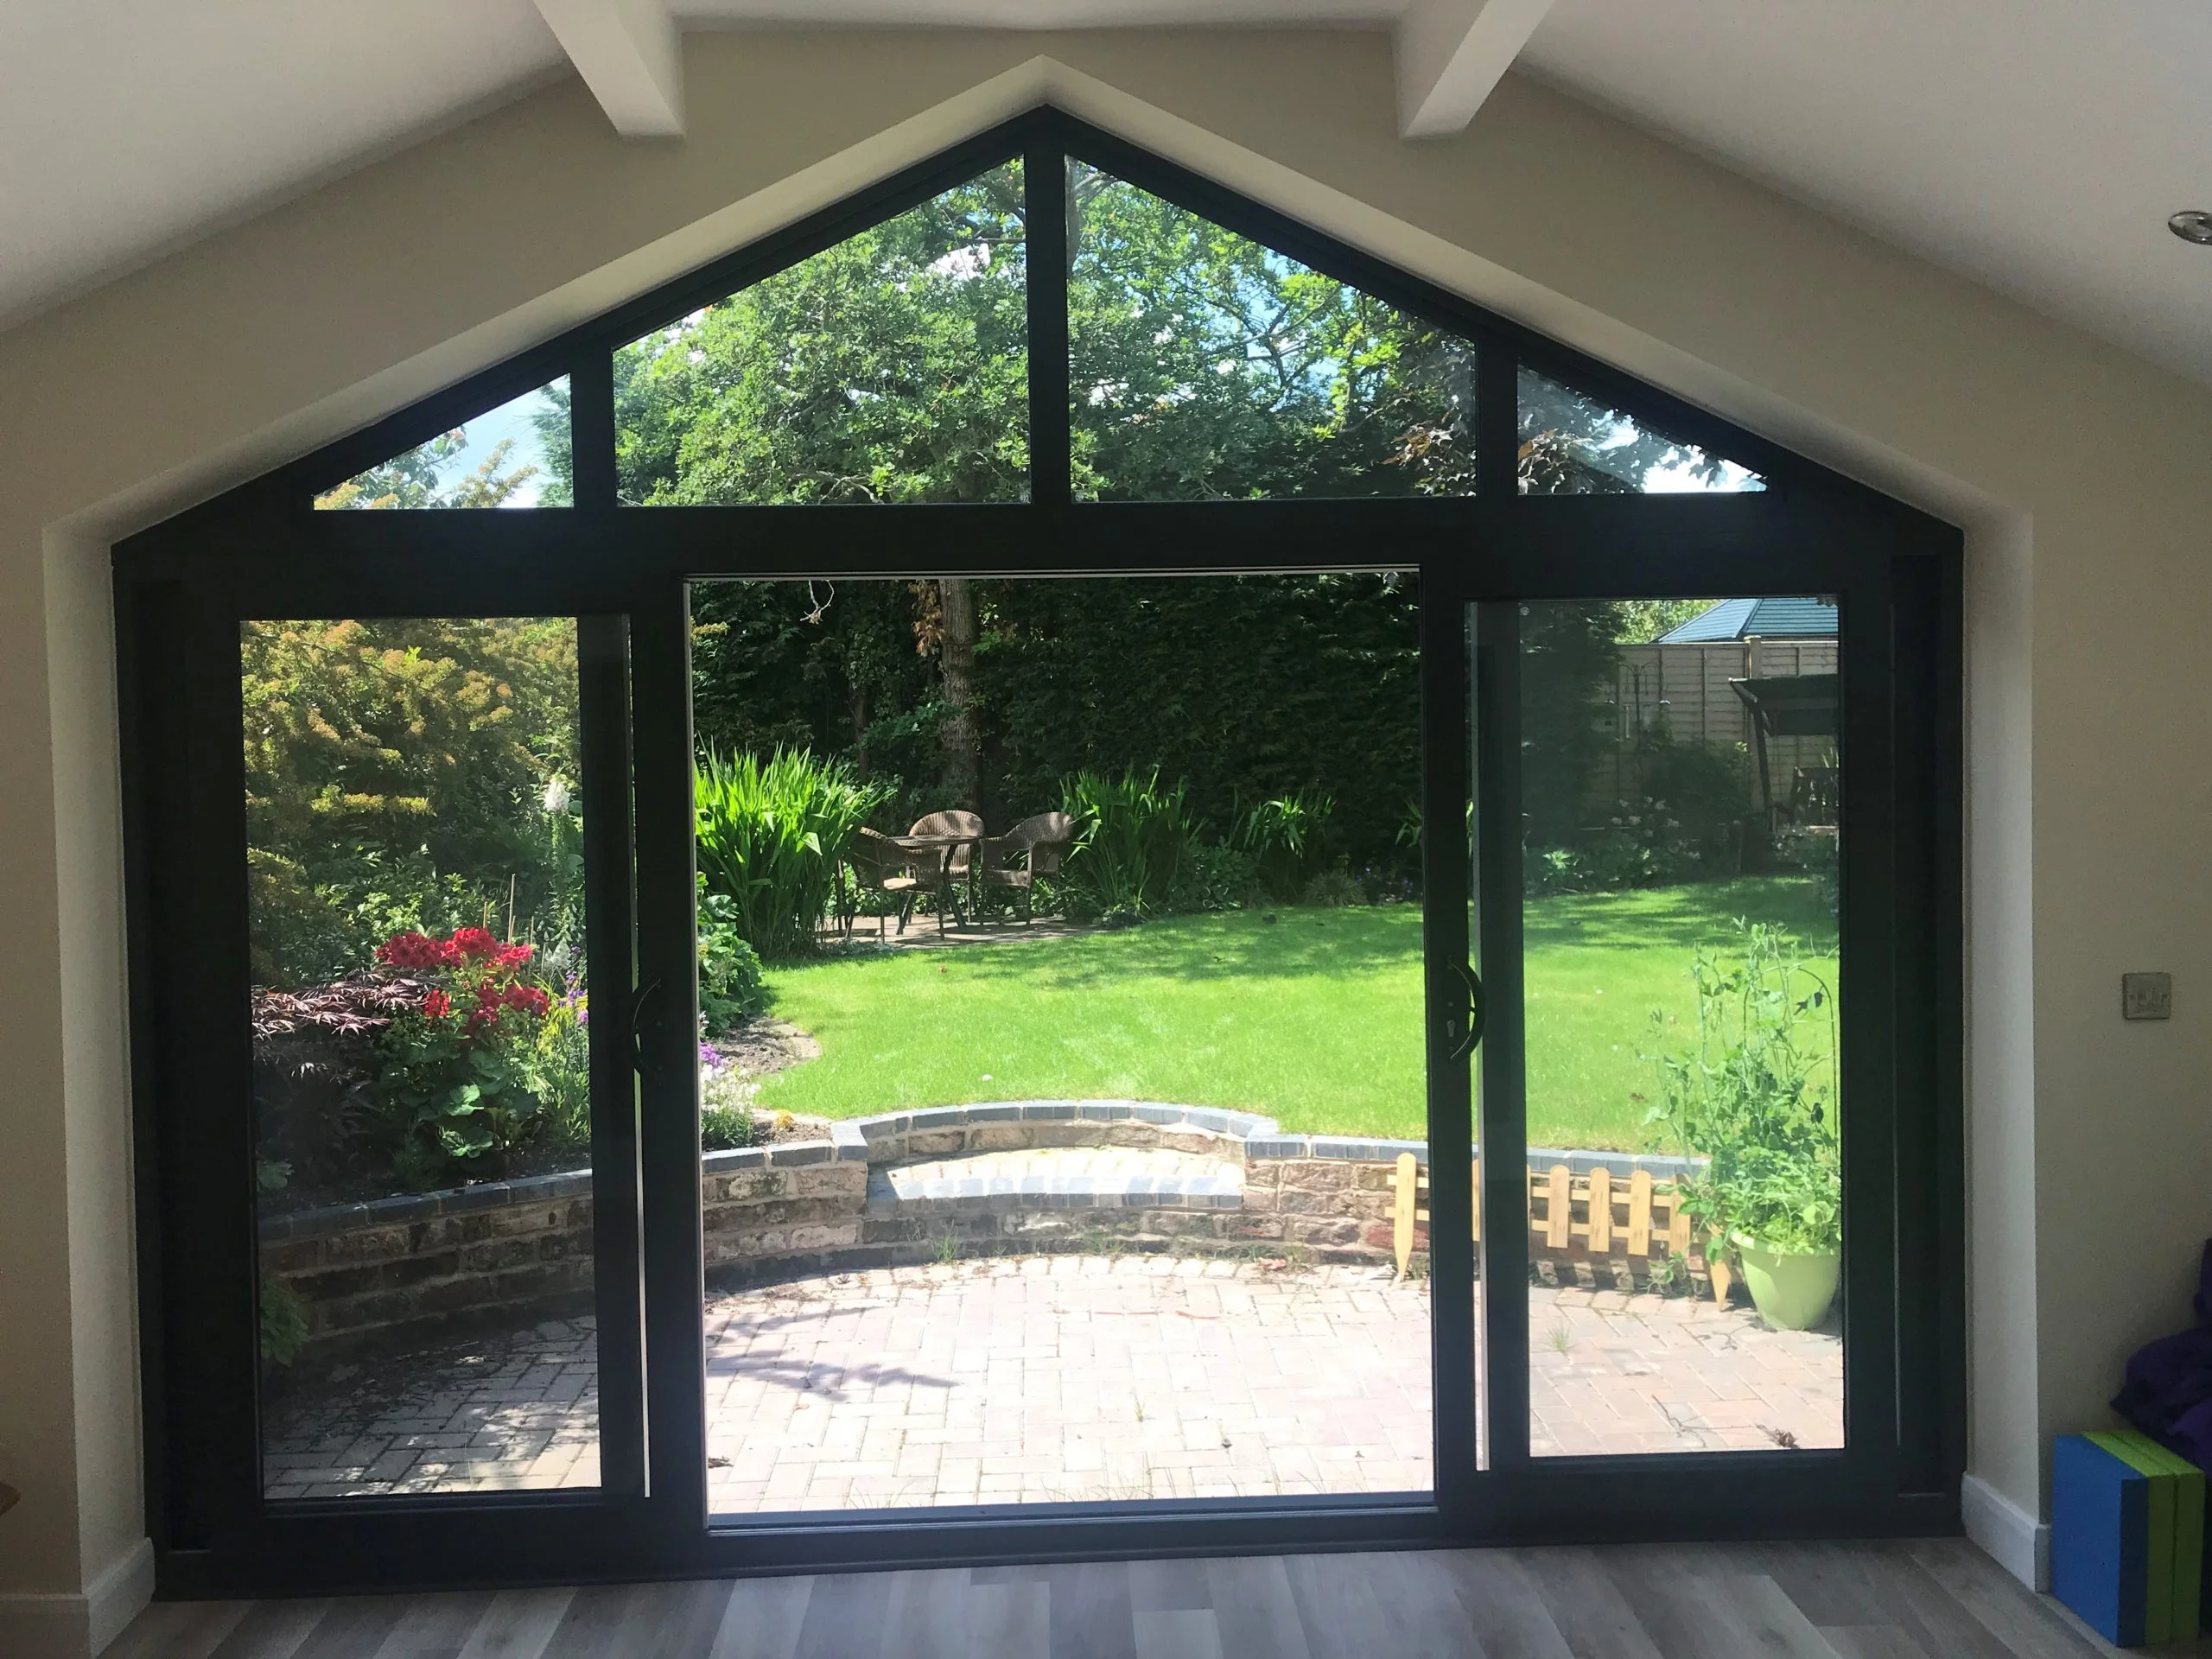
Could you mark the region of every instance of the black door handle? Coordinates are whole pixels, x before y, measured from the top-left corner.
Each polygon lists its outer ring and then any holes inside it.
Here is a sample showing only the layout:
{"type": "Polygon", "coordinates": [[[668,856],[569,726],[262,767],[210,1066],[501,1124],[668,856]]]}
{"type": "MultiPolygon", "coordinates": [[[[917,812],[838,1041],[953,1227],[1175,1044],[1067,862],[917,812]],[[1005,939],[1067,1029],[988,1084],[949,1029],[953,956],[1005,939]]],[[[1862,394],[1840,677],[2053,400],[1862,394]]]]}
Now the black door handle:
{"type": "Polygon", "coordinates": [[[1448,1058],[1455,1061],[1468,1055],[1481,1040],[1486,1020],[1486,996],[1480,977],[1465,963],[1455,962],[1452,965],[1465,984],[1468,999],[1465,1030],[1449,1051],[1448,1058]]]}
{"type": "Polygon", "coordinates": [[[664,1001],[662,982],[657,976],[639,988],[633,996],[630,1033],[634,1070],[642,1077],[658,1077],[662,1067],[657,1043],[664,1001]]]}

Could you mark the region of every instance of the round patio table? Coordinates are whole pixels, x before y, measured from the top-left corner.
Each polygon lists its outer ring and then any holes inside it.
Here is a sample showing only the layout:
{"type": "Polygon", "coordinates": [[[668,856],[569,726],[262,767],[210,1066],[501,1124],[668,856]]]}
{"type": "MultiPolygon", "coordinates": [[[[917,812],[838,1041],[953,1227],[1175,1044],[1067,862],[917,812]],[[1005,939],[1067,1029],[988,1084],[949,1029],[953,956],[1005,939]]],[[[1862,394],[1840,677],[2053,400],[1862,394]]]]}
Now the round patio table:
{"type": "Polygon", "coordinates": [[[982,832],[971,834],[945,833],[913,834],[887,837],[903,850],[915,852],[945,851],[946,856],[940,870],[942,880],[941,897],[952,902],[957,925],[966,925],[950,868],[952,850],[963,846],[970,849],[968,880],[969,906],[972,912],[980,916],[980,887],[982,842],[987,837],[982,832]]]}

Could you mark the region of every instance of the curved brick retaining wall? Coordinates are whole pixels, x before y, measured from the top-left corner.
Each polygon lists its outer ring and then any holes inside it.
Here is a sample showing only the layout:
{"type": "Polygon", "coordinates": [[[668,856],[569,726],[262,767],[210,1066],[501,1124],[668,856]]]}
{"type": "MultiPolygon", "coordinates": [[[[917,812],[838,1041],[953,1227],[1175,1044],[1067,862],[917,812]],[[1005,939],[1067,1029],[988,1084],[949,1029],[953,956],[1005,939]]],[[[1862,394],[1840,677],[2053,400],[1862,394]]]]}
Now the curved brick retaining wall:
{"type": "MultiPolygon", "coordinates": [[[[703,1154],[701,1166],[704,1258],[709,1281],[722,1288],[752,1280],[923,1261],[954,1247],[964,1253],[1112,1249],[1291,1253],[1332,1262],[1389,1260],[1392,1174],[1401,1153],[1427,1160],[1425,1142],[1283,1135],[1274,1120],[1243,1113],[1147,1103],[1046,1101],[927,1109],[834,1123],[830,1139],[703,1154]],[[1186,1155],[1188,1174],[936,1179],[902,1197],[889,1171],[964,1156],[1077,1147],[1122,1147],[1186,1155]]],[[[315,1350],[328,1353],[372,1338],[426,1337],[458,1324],[565,1311],[588,1302],[591,1272],[591,1175],[581,1171],[273,1217],[260,1226],[262,1271],[287,1282],[306,1307],[315,1350]]],[[[1532,1148],[1530,1166],[1674,1177],[1681,1160],[1532,1148]]]]}

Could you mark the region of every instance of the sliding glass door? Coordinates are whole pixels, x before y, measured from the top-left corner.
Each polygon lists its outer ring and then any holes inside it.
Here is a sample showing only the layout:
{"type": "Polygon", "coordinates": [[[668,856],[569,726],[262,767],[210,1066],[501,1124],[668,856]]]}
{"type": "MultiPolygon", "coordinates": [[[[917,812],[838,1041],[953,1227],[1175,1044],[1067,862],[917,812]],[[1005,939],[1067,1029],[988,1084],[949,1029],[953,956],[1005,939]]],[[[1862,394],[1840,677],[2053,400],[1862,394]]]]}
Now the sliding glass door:
{"type": "Polygon", "coordinates": [[[1483,1465],[1499,1503],[1528,1515],[1566,1514],[1581,1493],[1682,1488],[1716,1507],[1770,1480],[1844,1498],[1863,1479],[1923,1479],[1927,1406],[1866,1355],[1924,1351],[1899,1323],[1890,1250],[1903,1199],[1889,1149],[1928,1136],[1933,1095],[1897,1086],[1900,1058],[1926,1052],[1938,1016],[1918,968],[1933,957],[1930,869],[1898,836],[1927,798],[1937,582],[1847,533],[1784,544],[1719,525],[1704,504],[1678,504],[1675,535],[1592,537],[1566,569],[1563,518],[1466,585],[1504,591],[1465,603],[1463,671],[1471,772],[1464,804],[1473,879],[1468,961],[1484,1009],[1478,1072],[1478,1321],[1484,1336],[1483,1465]]]}
{"type": "Polygon", "coordinates": [[[1427,1251],[1397,1253],[1391,1223],[1399,1159],[1428,1161],[1424,1019],[1420,588],[1408,572],[1074,579],[938,577],[692,583],[690,590],[697,858],[707,1506],[718,1524],[864,1512],[1376,1497],[1427,1503],[1434,1484],[1427,1251]]]}
{"type": "Polygon", "coordinates": [[[623,619],[601,613],[410,613],[280,576],[199,597],[143,588],[124,622],[162,672],[129,685],[141,785],[158,804],[173,876],[144,888],[133,919],[143,944],[190,965],[147,1002],[143,1034],[165,1115],[144,1145],[162,1180],[164,1249],[148,1288],[175,1322],[167,1343],[183,1381],[151,1427],[173,1459],[165,1525],[218,1548],[281,1553],[280,1540],[353,1540],[373,1556],[385,1538],[465,1532],[518,1503],[540,1504],[556,1532],[638,1503],[645,1488],[633,1075],[623,1017],[632,978],[627,660],[623,619]]]}
{"type": "Polygon", "coordinates": [[[1498,656],[1503,709],[1491,717],[1516,729],[1512,771],[1478,780],[1475,797],[1518,798],[1497,857],[1503,917],[1490,930],[1503,950],[1517,920],[1518,956],[1494,993],[1494,1118],[1518,1110],[1520,1154],[1491,1180],[1503,1227],[1526,1222],[1525,1453],[1535,1459],[1840,1449],[1845,1443],[1842,1287],[1842,970],[1838,953],[1843,807],[1838,607],[1816,597],[1766,595],[1652,601],[1533,601],[1476,607],[1477,652],[1498,656]]]}

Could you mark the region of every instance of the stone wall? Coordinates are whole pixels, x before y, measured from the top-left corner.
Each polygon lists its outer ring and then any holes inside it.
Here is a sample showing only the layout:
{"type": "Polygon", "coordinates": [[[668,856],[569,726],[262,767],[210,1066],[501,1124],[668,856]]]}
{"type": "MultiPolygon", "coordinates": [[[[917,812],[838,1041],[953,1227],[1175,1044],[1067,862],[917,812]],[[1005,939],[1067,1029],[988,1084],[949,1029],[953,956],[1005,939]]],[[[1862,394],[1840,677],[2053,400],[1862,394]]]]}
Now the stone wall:
{"type": "MultiPolygon", "coordinates": [[[[705,1269],[713,1286],[922,1261],[949,1254],[1124,1249],[1298,1255],[1324,1262],[1388,1262],[1391,1254],[1392,1177],[1401,1153],[1427,1161],[1424,1142],[1282,1135],[1274,1121],[1253,1115],[1147,1103],[1084,1101],[1001,1103],[925,1109],[834,1123],[830,1139],[705,1154],[701,1163],[705,1269]],[[927,1161],[1035,1149],[1103,1147],[1174,1153],[1224,1166],[1242,1184],[1205,1176],[1100,1185],[1042,1180],[959,1183],[957,1194],[918,1202],[892,1192],[887,1173],[927,1161]]],[[[260,1228],[262,1270],[299,1298],[318,1355],[380,1342],[425,1339],[464,1325],[560,1313],[588,1306],[592,1276],[592,1175],[581,1171],[334,1207],[269,1219],[260,1228]]],[[[1675,1160],[1532,1148],[1532,1166],[1569,1161],[1580,1173],[1601,1164],[1624,1176],[1641,1166],[1663,1179],[1680,1172],[1675,1160]]]]}
{"type": "Polygon", "coordinates": [[[550,1313],[588,1304],[592,1280],[592,1179],[589,1172],[575,1172],[305,1211],[264,1220],[259,1227],[261,1274],[289,1287],[304,1307],[311,1343],[328,1348],[400,1326],[424,1336],[475,1319],[486,1306],[517,1307],[550,1313]]]}
{"type": "Polygon", "coordinates": [[[823,1256],[861,1246],[869,1169],[865,1160],[826,1157],[830,1144],[815,1141],[745,1152],[706,1154],[702,1176],[703,1258],[709,1274],[737,1265],[823,1256]]]}

